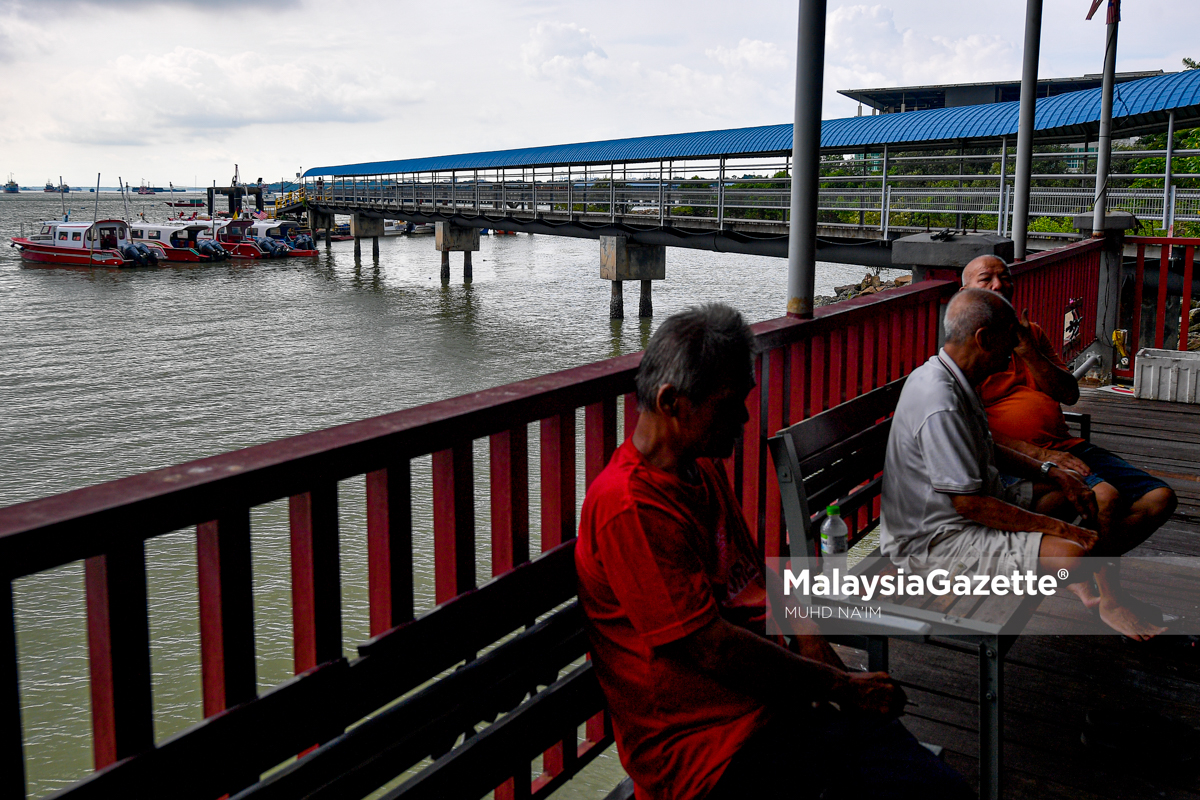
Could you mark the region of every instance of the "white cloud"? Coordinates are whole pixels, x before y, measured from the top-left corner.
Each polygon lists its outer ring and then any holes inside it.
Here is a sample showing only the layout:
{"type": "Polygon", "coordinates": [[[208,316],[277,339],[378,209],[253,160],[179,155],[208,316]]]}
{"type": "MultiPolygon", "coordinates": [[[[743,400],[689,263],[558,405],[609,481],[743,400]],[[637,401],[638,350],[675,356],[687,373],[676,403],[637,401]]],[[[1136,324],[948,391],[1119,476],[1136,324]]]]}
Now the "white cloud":
{"type": "Polygon", "coordinates": [[[771,71],[786,70],[792,56],[774,43],[742,38],[735,48],[727,48],[721,45],[704,51],[706,55],[728,70],[771,71]]]}
{"type": "Polygon", "coordinates": [[[608,57],[593,34],[573,23],[551,22],[539,22],[529,33],[529,39],[521,46],[522,60],[526,74],[532,77],[546,78],[557,81],[565,80],[590,84],[604,77],[609,71],[608,57]]]}

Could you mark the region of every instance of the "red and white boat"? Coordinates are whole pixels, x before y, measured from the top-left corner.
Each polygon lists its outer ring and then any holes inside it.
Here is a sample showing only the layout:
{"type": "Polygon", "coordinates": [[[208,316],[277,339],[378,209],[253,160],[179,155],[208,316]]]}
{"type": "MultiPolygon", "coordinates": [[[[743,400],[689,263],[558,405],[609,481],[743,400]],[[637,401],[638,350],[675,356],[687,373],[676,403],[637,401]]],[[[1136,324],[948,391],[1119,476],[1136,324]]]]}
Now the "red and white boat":
{"type": "Polygon", "coordinates": [[[131,237],[132,241],[153,247],[162,252],[160,259],[175,262],[209,262],[229,259],[232,255],[218,243],[209,238],[201,238],[201,234],[207,232],[209,228],[208,224],[197,222],[171,222],[163,224],[155,224],[136,221],[131,227],[131,237]]]}
{"type": "Polygon", "coordinates": [[[30,261],[81,266],[103,266],[112,267],[135,266],[147,263],[135,248],[130,252],[131,239],[129,226],[122,220],[102,220],[94,223],[47,221],[42,223],[41,231],[28,237],[13,237],[12,246],[20,247],[22,258],[30,261]]]}
{"type": "Polygon", "coordinates": [[[246,235],[253,237],[262,245],[261,240],[265,238],[279,242],[287,246],[286,256],[293,257],[315,257],[319,255],[312,237],[303,227],[296,222],[288,220],[267,219],[255,220],[246,230],[246,235]]]}

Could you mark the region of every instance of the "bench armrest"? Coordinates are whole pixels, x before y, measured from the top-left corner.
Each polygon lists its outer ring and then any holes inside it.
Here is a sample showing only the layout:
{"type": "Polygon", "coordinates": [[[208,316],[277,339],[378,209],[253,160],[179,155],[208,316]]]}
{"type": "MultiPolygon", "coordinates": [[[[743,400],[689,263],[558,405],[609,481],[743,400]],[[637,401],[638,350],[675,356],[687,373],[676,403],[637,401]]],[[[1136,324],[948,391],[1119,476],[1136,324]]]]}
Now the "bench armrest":
{"type": "Polygon", "coordinates": [[[1066,411],[1062,413],[1068,422],[1073,422],[1079,425],[1080,429],[1080,437],[1090,442],[1091,436],[1091,415],[1087,413],[1081,412],[1066,411]]]}

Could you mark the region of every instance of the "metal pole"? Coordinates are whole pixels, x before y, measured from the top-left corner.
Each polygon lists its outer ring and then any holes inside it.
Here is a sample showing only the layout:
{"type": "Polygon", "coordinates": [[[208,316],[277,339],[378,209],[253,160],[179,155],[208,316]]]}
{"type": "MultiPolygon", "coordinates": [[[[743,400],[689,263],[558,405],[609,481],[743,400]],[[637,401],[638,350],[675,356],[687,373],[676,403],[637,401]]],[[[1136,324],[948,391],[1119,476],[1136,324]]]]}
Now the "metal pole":
{"type": "Polygon", "coordinates": [[[724,190],[726,166],[726,161],[723,155],[719,161],[718,205],[718,230],[723,230],[724,206],[724,190]]]}
{"type": "Polygon", "coordinates": [[[1004,201],[1007,176],[1007,138],[1005,135],[1002,139],[1000,170],[1000,187],[998,199],[998,212],[997,234],[1003,236],[1005,225],[1005,205],[1004,201]]]}
{"type": "Polygon", "coordinates": [[[885,239],[888,225],[886,219],[888,194],[887,177],[889,165],[889,151],[886,143],[883,148],[881,171],[881,212],[880,229],[885,232],[885,239]]]}
{"type": "Polygon", "coordinates": [[[1114,91],[1118,27],[1119,21],[1115,19],[1107,24],[1106,47],[1102,86],[1102,103],[1097,158],[1096,187],[1092,237],[1103,237],[1107,200],[1108,176],[1111,159],[1112,114],[1114,91]]]}
{"type": "Polygon", "coordinates": [[[1041,30],[1042,0],[1027,0],[1027,7],[1017,149],[1012,232],[1014,243],[1014,259],[1021,262],[1025,259],[1031,179],[1032,157],[1041,30]]]}
{"type": "Polygon", "coordinates": [[[1172,167],[1174,144],[1175,113],[1172,109],[1169,114],[1166,148],[1164,179],[1163,229],[1168,230],[1169,211],[1168,207],[1171,199],[1172,167]]]}
{"type": "MultiPolygon", "coordinates": [[[[98,204],[100,189],[100,172],[97,176],[96,195],[94,206],[94,216],[91,233],[89,263],[94,263],[94,253],[96,240],[98,233],[98,229],[97,225],[98,219],[98,204]]],[[[60,194],[62,190],[61,179],[60,175],[60,194]]]]}
{"type": "Polygon", "coordinates": [[[820,143],[827,0],[800,0],[799,4],[791,181],[787,315],[812,318],[815,286],[815,254],[817,211],[819,197],[820,143]]]}

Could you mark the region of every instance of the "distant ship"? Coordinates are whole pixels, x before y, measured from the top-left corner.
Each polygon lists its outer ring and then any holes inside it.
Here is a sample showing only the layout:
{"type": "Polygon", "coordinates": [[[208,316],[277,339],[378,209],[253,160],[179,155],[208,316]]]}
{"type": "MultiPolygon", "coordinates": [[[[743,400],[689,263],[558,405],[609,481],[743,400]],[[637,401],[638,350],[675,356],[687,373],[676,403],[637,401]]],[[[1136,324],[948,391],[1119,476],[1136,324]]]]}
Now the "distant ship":
{"type": "Polygon", "coordinates": [[[19,186],[13,179],[12,173],[10,173],[8,181],[4,184],[3,193],[19,193],[19,186]]]}
{"type": "Polygon", "coordinates": [[[59,187],[54,186],[51,180],[48,179],[43,190],[46,193],[69,193],[71,188],[65,182],[59,187]]]}

